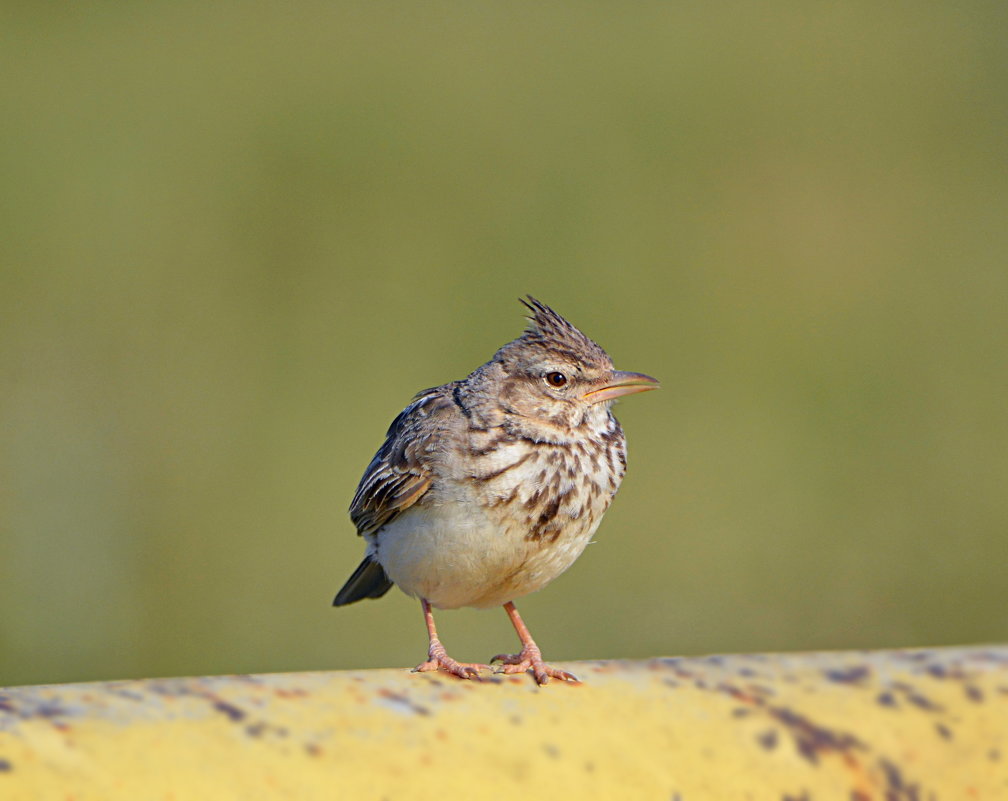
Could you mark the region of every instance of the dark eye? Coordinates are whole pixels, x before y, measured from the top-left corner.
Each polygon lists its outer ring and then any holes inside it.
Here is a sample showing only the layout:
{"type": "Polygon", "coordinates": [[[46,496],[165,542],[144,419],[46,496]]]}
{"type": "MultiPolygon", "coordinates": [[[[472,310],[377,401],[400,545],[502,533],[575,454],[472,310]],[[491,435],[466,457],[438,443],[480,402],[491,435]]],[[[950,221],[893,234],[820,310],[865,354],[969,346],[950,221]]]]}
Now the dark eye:
{"type": "Polygon", "coordinates": [[[562,372],[551,372],[546,374],[545,379],[549,385],[556,388],[563,387],[568,381],[567,377],[562,372]]]}

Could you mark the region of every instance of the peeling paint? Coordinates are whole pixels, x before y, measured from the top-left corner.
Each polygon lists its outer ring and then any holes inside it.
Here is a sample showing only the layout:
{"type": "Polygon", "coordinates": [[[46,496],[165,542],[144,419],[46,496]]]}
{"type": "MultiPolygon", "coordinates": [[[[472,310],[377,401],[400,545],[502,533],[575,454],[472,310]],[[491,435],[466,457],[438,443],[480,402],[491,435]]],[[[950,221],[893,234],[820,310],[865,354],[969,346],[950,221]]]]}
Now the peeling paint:
{"type": "Polygon", "coordinates": [[[847,683],[856,684],[864,681],[872,674],[869,666],[863,664],[839,669],[828,669],[824,671],[824,676],[830,681],[841,683],[847,683]]]}

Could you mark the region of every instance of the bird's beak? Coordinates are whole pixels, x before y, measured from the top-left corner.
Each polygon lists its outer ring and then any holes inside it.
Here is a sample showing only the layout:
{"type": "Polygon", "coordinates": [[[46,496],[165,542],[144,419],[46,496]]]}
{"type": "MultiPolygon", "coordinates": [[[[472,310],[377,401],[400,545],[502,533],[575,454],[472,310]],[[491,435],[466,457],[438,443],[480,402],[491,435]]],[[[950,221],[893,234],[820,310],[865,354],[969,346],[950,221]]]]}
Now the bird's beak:
{"type": "Polygon", "coordinates": [[[659,388],[659,382],[654,378],[645,374],[625,371],[616,371],[609,382],[603,387],[590,391],[583,396],[583,400],[591,404],[612,400],[618,397],[647,391],[659,388]]]}

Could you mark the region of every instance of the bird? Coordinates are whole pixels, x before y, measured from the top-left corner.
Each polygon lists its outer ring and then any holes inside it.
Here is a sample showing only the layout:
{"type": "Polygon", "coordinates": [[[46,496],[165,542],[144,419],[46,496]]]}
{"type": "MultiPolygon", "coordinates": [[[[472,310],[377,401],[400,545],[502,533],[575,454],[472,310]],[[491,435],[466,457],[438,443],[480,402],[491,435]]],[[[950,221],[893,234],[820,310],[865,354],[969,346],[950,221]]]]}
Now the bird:
{"type": "Polygon", "coordinates": [[[606,351],[550,307],[529,295],[520,300],[529,312],[525,331],[467,377],[421,391],[390,424],[384,442],[364,471],[348,512],[366,546],[363,560],[334,598],[334,607],[385,595],[393,584],[420,601],[430,643],[426,660],[415,667],[414,672],[442,671],[464,679],[477,679],[485,669],[509,674],[530,672],[538,686],[555,679],[577,682],[575,675],[548,665],[515,607],[514,600],[543,588],[572,565],[592,538],[621,483],[626,469],[626,438],[610,407],[616,398],[659,388],[659,382],[647,374],[616,370],[606,351]],[[500,666],[457,661],[449,656],[437,633],[432,609],[504,607],[521,643],[520,652],[492,657],[500,666]]]}

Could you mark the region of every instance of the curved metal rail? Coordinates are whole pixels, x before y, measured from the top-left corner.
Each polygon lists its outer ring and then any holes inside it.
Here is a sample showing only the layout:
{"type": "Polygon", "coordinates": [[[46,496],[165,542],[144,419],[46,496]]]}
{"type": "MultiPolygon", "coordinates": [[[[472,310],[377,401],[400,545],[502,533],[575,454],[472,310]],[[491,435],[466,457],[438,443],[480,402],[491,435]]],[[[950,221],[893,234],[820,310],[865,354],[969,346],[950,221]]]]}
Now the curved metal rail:
{"type": "Polygon", "coordinates": [[[160,679],[0,689],[0,796],[4,801],[152,799],[397,799],[502,798],[531,793],[542,798],[615,799],[764,799],[917,801],[1008,798],[1008,646],[905,651],[733,656],[573,663],[562,665],[584,679],[578,686],[555,682],[539,689],[528,676],[496,676],[477,683],[398,670],[160,679]]]}

